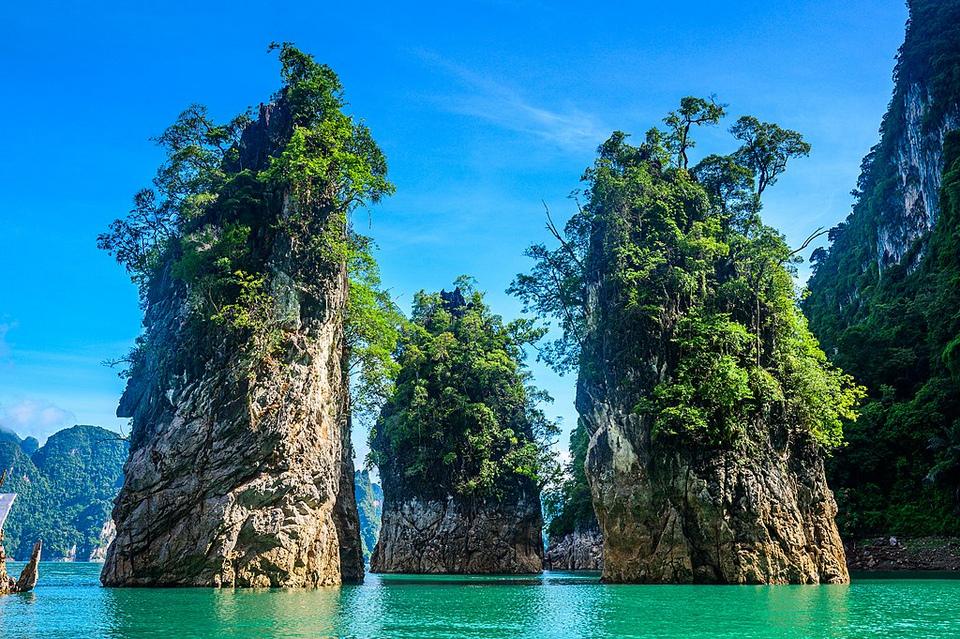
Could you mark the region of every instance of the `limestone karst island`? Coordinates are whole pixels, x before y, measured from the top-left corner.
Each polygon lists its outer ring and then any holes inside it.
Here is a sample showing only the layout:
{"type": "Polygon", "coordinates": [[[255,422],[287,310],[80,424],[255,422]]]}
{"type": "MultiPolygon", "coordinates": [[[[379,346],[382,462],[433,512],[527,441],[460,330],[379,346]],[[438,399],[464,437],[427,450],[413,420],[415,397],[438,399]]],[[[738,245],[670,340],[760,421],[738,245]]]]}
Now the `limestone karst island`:
{"type": "Polygon", "coordinates": [[[322,5],[298,0],[254,7],[232,2],[54,4],[45,0],[8,8],[4,42],[0,265],[0,633],[5,639],[198,637],[515,638],[960,638],[960,0],[841,0],[749,3],[389,3],[322,5]]]}

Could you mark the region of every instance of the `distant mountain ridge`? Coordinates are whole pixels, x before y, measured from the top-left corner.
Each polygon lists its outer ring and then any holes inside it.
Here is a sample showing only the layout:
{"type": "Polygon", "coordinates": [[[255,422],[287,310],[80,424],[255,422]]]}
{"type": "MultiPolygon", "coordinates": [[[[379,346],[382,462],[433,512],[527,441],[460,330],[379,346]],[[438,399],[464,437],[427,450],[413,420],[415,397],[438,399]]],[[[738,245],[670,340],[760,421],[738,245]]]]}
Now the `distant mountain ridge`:
{"type": "Polygon", "coordinates": [[[3,492],[17,492],[18,497],[4,526],[6,551],[11,558],[22,561],[29,556],[33,543],[40,538],[44,541],[44,559],[101,560],[112,535],[111,509],[122,480],[124,463],[127,457],[128,444],[115,433],[96,426],[78,425],[60,431],[51,436],[43,446],[33,437],[22,439],[10,430],[0,429],[0,468],[10,471],[3,492]]]}
{"type": "Polygon", "coordinates": [[[359,518],[363,557],[365,562],[369,563],[370,557],[380,533],[381,525],[383,498],[383,491],[380,485],[372,482],[367,470],[359,471],[355,472],[355,495],[359,518]]]}

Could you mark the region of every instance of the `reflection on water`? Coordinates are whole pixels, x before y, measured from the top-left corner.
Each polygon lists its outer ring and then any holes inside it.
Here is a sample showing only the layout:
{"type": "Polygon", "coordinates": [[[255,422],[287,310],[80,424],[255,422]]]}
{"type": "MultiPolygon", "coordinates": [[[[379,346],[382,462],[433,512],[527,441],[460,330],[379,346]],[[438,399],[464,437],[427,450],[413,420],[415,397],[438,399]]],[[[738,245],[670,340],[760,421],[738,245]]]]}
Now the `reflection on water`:
{"type": "Polygon", "coordinates": [[[44,564],[41,583],[33,594],[0,598],[0,629],[3,637],[104,637],[115,639],[162,637],[234,638],[289,637],[544,637],[916,637],[960,636],[960,581],[936,579],[862,580],[847,586],[805,586],[753,587],[599,585],[597,573],[548,573],[542,576],[443,577],[370,575],[364,585],[314,590],[106,589],[98,587],[98,567],[90,564],[44,564]]]}

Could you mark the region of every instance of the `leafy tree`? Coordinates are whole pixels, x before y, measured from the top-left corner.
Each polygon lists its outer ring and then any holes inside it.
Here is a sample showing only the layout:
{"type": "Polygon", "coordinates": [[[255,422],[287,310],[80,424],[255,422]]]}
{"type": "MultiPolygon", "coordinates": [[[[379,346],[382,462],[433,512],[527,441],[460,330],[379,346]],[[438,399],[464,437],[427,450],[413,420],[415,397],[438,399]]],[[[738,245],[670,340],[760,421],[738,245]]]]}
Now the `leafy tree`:
{"type": "Polygon", "coordinates": [[[547,483],[555,475],[550,447],[556,427],[536,404],[550,398],[530,384],[530,375],[524,366],[524,347],[541,335],[524,320],[507,323],[492,313],[470,279],[460,278],[453,293],[418,293],[415,298],[411,322],[403,329],[397,353],[399,368],[396,385],[370,435],[370,463],[378,466],[384,483],[398,493],[444,497],[454,494],[463,498],[498,498],[526,483],[547,483]]]}
{"type": "Polygon", "coordinates": [[[766,188],[773,185],[784,171],[790,158],[809,155],[811,148],[796,131],[784,129],[775,124],[763,122],[752,116],[743,116],[730,128],[733,136],[744,143],[734,156],[738,163],[752,171],[757,181],[756,192],[758,198],[762,195],[766,188]]]}
{"type": "MultiPolygon", "coordinates": [[[[602,384],[611,377],[637,400],[635,410],[649,419],[655,441],[685,440],[709,447],[742,447],[765,435],[769,424],[783,424],[831,449],[842,442],[842,420],[852,419],[861,390],[843,373],[829,365],[799,312],[793,281],[795,255],[776,231],[758,222],[760,184],[750,193],[755,171],[767,186],[783,171],[784,159],[744,166],[737,161],[750,155],[712,156],[688,173],[683,154],[674,166],[663,163],[678,140],[684,150],[692,146],[689,128],[665,136],[653,130],[639,147],[628,145],[624,134],[617,132],[601,146],[594,166],[585,172],[588,201],[566,226],[575,232],[565,234],[554,249],[536,247],[530,253],[537,261],[531,274],[519,276],[510,289],[521,298],[527,311],[559,318],[564,335],[557,350],[540,353],[552,364],[565,367],[576,357],[581,381],[602,384]],[[563,253],[578,255],[578,260],[564,259],[563,253]],[[583,305],[571,313],[571,300],[583,305]],[[574,340],[569,334],[572,329],[581,331],[574,340]],[[567,315],[583,319],[570,323],[567,315]]],[[[666,119],[677,126],[715,123],[722,111],[694,117],[709,102],[686,98],[677,113],[694,113],[685,120],[675,113],[666,119]]],[[[795,146],[778,141],[770,153],[793,157],[795,146]]],[[[768,149],[767,138],[757,134],[747,139],[747,146],[768,149]]],[[[758,130],[781,139],[779,126],[763,124],[758,130]]]]}
{"type": "Polygon", "coordinates": [[[676,166],[683,169],[688,168],[688,150],[694,147],[695,143],[689,134],[694,126],[716,125],[725,115],[724,105],[717,104],[714,99],[707,100],[702,98],[688,96],[681,99],[680,107],[676,110],[669,113],[664,119],[664,123],[668,126],[669,132],[664,138],[666,149],[671,155],[676,156],[676,166]]]}
{"type": "Polygon", "coordinates": [[[350,354],[349,371],[351,378],[351,401],[354,414],[371,419],[392,391],[392,383],[400,368],[392,357],[406,319],[388,291],[383,288],[378,266],[369,247],[370,239],[356,234],[354,240],[360,248],[352,253],[350,268],[349,296],[346,323],[346,339],[350,354]]]}

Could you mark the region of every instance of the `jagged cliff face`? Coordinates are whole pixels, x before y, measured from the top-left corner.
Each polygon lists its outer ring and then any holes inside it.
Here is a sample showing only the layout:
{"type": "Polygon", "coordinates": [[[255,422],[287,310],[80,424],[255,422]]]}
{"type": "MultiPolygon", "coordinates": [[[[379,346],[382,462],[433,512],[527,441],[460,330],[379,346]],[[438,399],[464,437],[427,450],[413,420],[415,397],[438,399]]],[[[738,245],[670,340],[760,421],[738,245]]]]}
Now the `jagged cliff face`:
{"type": "MultiPolygon", "coordinates": [[[[904,81],[894,97],[890,112],[892,119],[884,124],[895,139],[893,159],[897,181],[897,192],[879,217],[876,233],[877,268],[882,269],[892,264],[899,264],[918,240],[922,240],[936,224],[939,216],[941,178],[944,168],[943,147],[946,134],[960,127],[960,106],[953,104],[931,121],[927,117],[934,102],[930,89],[923,80],[904,81]]],[[[921,246],[911,261],[913,266],[923,257],[923,250],[921,246]]]]}
{"type": "MultiPolygon", "coordinates": [[[[333,263],[318,271],[295,250],[298,240],[282,222],[300,213],[288,192],[271,205],[280,224],[265,226],[253,240],[264,256],[264,285],[275,305],[273,316],[282,318],[283,341],[270,357],[255,358],[226,331],[213,326],[197,331],[189,285],[173,275],[174,254],[151,284],[145,318],[147,348],[133,371],[117,414],[132,417],[132,440],[124,484],[115,505],[116,538],[108,551],[101,579],[105,585],[176,585],[278,587],[322,586],[363,579],[349,425],[343,318],[347,292],[346,266],[333,263]]],[[[290,117],[283,102],[261,108],[259,118],[242,133],[239,156],[244,169],[263,170],[269,159],[290,136],[290,117]]]]}
{"type": "Polygon", "coordinates": [[[515,574],[541,572],[543,557],[542,522],[538,492],[531,487],[504,500],[464,500],[451,496],[445,499],[409,497],[392,499],[387,489],[380,536],[371,558],[371,571],[386,573],[461,574],[515,574]]]}
{"type": "Polygon", "coordinates": [[[960,121],[960,3],[956,0],[912,0],[906,37],[898,55],[893,96],[880,128],[880,140],[864,160],[852,212],[830,232],[831,246],[813,253],[814,270],[803,306],[813,330],[833,360],[860,380],[870,391],[859,420],[846,426],[848,445],[835,454],[828,469],[839,499],[844,534],[854,539],[874,535],[953,535],[960,531],[956,444],[960,433],[955,426],[960,409],[953,345],[960,330],[956,324],[958,255],[956,248],[956,143],[960,121]]]}
{"type": "Polygon", "coordinates": [[[550,542],[544,554],[544,568],[548,570],[593,571],[603,570],[603,536],[598,528],[589,528],[582,530],[574,530],[555,539],[551,537],[550,542]]]}
{"type": "Polygon", "coordinates": [[[821,454],[811,440],[789,434],[785,425],[771,429],[770,436],[749,454],[742,451],[701,451],[659,444],[651,439],[649,421],[632,411],[633,402],[617,391],[605,393],[582,378],[577,406],[594,431],[587,457],[587,475],[590,480],[596,512],[603,534],[603,580],[611,582],[675,583],[840,583],[848,580],[842,543],[834,521],[837,506],[826,482],[821,454]]]}
{"type": "MultiPolygon", "coordinates": [[[[880,141],[864,159],[857,187],[858,200],[851,215],[829,233],[833,249],[813,255],[822,279],[835,279],[842,285],[829,292],[831,298],[813,302],[831,306],[840,323],[852,323],[865,313],[861,293],[881,279],[885,268],[903,263],[908,270],[914,270],[925,254],[927,237],[940,217],[940,188],[944,168],[943,145],[947,133],[960,127],[960,105],[953,79],[959,54],[956,45],[960,6],[955,0],[910,0],[910,20],[894,73],[894,93],[880,127],[880,141]]],[[[814,275],[811,287],[814,296],[827,294],[814,275]]]]}

